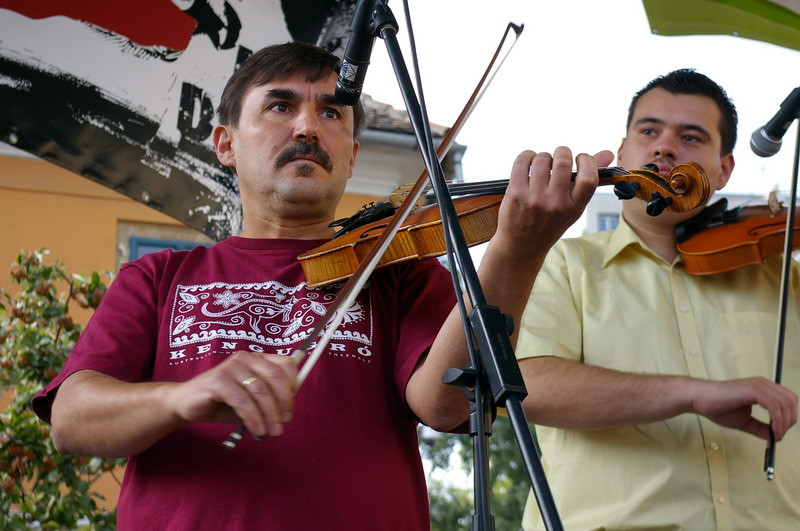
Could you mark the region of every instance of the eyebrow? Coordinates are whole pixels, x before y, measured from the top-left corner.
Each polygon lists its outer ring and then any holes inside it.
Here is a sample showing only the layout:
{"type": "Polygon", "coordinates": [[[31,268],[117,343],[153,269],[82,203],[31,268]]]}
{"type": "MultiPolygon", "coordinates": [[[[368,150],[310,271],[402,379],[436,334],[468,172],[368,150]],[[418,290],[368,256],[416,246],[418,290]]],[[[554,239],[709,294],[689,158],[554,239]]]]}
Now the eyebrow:
{"type": "MultiPolygon", "coordinates": [[[[293,101],[298,101],[300,98],[299,94],[293,89],[279,88],[275,88],[267,91],[264,96],[264,101],[268,102],[276,100],[293,101]]],[[[321,94],[317,99],[319,102],[339,108],[345,107],[337,101],[334,94],[321,94]]]]}
{"type": "Polygon", "coordinates": [[[279,100],[295,101],[300,98],[297,92],[291,89],[287,89],[275,88],[267,91],[264,95],[264,101],[279,100]]]}
{"type": "MultiPolygon", "coordinates": [[[[694,131],[699,133],[710,139],[711,137],[711,133],[701,126],[693,123],[679,124],[680,129],[686,131],[694,131]]],[[[665,121],[661,119],[653,117],[642,117],[634,122],[633,126],[639,126],[648,124],[665,125],[665,121]]]]}

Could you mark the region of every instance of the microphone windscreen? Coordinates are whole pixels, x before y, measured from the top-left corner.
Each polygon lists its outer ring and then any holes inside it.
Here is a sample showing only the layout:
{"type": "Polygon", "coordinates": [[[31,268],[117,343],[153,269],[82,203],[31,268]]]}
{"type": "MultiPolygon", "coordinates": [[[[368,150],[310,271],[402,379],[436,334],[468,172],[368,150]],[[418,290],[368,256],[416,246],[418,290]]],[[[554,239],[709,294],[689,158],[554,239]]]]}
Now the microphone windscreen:
{"type": "Polygon", "coordinates": [[[764,132],[763,128],[759,128],[751,135],[750,144],[752,151],[757,155],[761,157],[769,157],[777,153],[780,149],[782,140],[778,139],[776,140],[770,137],[764,132]]]}

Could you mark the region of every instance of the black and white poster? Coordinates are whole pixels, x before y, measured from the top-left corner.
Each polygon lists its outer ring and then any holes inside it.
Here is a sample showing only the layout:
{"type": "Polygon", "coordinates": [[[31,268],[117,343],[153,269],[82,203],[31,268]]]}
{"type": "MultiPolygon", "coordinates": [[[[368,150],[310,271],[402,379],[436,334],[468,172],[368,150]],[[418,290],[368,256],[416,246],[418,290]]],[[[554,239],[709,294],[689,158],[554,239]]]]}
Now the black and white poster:
{"type": "Polygon", "coordinates": [[[145,0],[108,2],[99,0],[0,0],[0,140],[111,188],[179,220],[217,240],[240,231],[241,217],[237,184],[230,170],[218,163],[211,142],[216,107],[227,78],[246,57],[265,45],[296,40],[315,43],[341,56],[355,0],[145,0]]]}

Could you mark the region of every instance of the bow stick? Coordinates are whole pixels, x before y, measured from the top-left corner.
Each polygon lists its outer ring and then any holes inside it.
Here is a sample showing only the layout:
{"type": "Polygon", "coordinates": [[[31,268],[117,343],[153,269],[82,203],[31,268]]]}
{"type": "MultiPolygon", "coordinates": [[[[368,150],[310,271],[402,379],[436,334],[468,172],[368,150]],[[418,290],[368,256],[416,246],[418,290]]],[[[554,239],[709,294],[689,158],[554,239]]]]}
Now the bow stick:
{"type": "MultiPolygon", "coordinates": [[[[307,356],[298,374],[295,391],[300,387],[324,351],[344,317],[346,309],[352,305],[393,238],[411,211],[425,187],[428,173],[425,168],[409,192],[407,199],[403,202],[390,220],[388,225],[355,272],[339,291],[322,318],[318,319],[317,323],[309,334],[290,356],[299,364],[307,356]],[[310,355],[306,353],[322,331],[326,331],[319,339],[310,355]]],[[[442,140],[437,150],[437,158],[441,161],[451,146],[465,121],[469,117],[513,47],[525,26],[509,23],[494,55],[475,89],[453,125],[442,140]],[[516,36],[494,70],[493,68],[504,46],[506,40],[512,30],[516,36]]],[[[242,437],[246,427],[242,424],[236,431],[232,432],[223,444],[227,448],[234,449],[242,437]]]]}

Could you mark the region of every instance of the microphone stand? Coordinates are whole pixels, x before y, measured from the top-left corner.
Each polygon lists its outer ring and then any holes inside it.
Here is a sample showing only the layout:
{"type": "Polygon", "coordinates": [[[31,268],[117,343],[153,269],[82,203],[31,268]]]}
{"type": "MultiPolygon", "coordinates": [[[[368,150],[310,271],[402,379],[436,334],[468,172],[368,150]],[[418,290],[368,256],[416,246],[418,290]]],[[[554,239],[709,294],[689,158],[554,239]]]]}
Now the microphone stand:
{"type": "Polygon", "coordinates": [[[553,530],[563,529],[532,435],[521,405],[527,391],[510,341],[508,319],[498,308],[487,304],[462,232],[433,143],[425,109],[417,97],[396,39],[397,23],[383,0],[358,0],[372,2],[372,19],[369,26],[373,36],[380,36],[384,41],[398,81],[419,146],[439,204],[448,257],[452,264],[457,264],[473,308],[468,315],[455,270],[451,271],[470,352],[470,366],[465,369],[448,369],[443,378],[443,382],[467,388],[466,394],[470,402],[470,435],[474,444],[475,510],[472,523],[473,530],[490,531],[494,529],[490,506],[490,487],[488,477],[488,437],[491,433],[492,403],[506,408],[546,528],[553,530]],[[477,346],[477,355],[473,345],[477,346]]]}
{"type": "MultiPolygon", "coordinates": [[[[792,255],[795,219],[796,199],[798,184],[798,162],[800,158],[800,131],[797,132],[795,146],[795,153],[789,203],[787,207],[787,216],[781,284],[779,302],[779,312],[774,369],[774,379],[775,383],[781,384],[781,379],[785,333],[787,316],[787,307],[789,291],[789,282],[791,275],[792,255]]],[[[774,476],[774,465],[776,449],[776,443],[773,431],[770,427],[770,441],[765,453],[764,471],[768,480],[772,480],[774,476]]]]}

